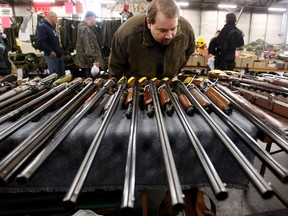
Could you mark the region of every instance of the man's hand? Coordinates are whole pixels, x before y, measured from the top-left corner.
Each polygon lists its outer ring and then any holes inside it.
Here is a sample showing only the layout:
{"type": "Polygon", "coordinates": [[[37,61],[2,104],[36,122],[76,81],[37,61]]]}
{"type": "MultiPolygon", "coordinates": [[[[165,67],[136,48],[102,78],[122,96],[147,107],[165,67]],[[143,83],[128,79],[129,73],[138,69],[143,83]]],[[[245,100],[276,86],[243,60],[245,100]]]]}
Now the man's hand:
{"type": "Polygon", "coordinates": [[[50,57],[56,57],[56,54],[53,50],[50,54],[50,57]]]}

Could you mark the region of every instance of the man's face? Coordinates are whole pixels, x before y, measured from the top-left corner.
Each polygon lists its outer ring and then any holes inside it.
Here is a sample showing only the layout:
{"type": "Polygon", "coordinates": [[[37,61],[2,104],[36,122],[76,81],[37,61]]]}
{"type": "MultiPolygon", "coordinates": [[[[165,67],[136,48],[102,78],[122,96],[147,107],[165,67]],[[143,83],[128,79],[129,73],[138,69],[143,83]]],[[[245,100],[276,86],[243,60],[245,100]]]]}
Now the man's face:
{"type": "Polygon", "coordinates": [[[159,43],[163,45],[168,45],[175,36],[177,31],[178,19],[178,18],[166,18],[162,12],[158,12],[156,15],[154,24],[152,24],[148,17],[147,19],[147,23],[148,27],[149,28],[154,39],[159,43]]]}
{"type": "Polygon", "coordinates": [[[51,22],[55,25],[56,25],[58,21],[57,18],[57,14],[52,14],[50,18],[51,22]]]}

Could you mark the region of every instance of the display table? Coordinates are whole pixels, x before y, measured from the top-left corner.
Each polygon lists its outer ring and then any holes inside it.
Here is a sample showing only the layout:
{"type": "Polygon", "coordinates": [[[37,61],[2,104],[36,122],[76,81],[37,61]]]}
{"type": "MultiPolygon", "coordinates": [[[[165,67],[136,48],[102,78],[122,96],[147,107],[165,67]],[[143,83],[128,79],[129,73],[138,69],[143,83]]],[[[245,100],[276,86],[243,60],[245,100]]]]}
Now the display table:
{"type": "MultiPolygon", "coordinates": [[[[102,109],[107,101],[106,97],[96,110],[83,118],[68,136],[45,162],[26,184],[19,184],[14,180],[6,186],[0,188],[1,197],[5,199],[5,194],[36,193],[43,192],[52,193],[66,192],[73,180],[88,149],[102,121],[102,109]]],[[[82,192],[92,192],[96,190],[104,190],[108,191],[121,190],[124,182],[126,157],[130,125],[130,120],[125,117],[125,111],[120,104],[113,116],[99,148],[83,188],[82,192]]],[[[150,118],[146,115],[146,111],[139,108],[138,117],[136,165],[136,190],[159,188],[168,188],[168,184],[158,132],[156,118],[150,118]]],[[[227,183],[228,187],[238,187],[243,188],[247,187],[249,180],[225,147],[210,128],[201,115],[197,112],[192,116],[187,116],[190,124],[202,144],[224,183],[227,183]]],[[[176,113],[171,117],[164,115],[164,119],[179,177],[182,188],[186,189],[196,186],[210,185],[187,137],[179,119],[176,113]]],[[[38,122],[30,122],[0,143],[0,160],[50,117],[54,113],[46,113],[38,122]]],[[[234,142],[251,163],[253,163],[254,155],[240,140],[215,114],[211,112],[211,116],[234,142]]],[[[257,134],[257,128],[238,112],[235,109],[230,117],[234,120],[254,138],[257,134]]],[[[1,131],[13,123],[7,122],[0,125],[1,131]]]]}

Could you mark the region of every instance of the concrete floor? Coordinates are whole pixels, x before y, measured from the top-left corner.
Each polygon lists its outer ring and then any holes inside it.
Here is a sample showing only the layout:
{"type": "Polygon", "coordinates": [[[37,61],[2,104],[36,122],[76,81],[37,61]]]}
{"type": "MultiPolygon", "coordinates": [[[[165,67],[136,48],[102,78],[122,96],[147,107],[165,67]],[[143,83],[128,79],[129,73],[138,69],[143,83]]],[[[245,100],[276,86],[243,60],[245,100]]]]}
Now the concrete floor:
{"type": "MultiPolygon", "coordinates": [[[[274,196],[269,199],[263,199],[261,196],[251,183],[248,190],[228,189],[229,196],[226,200],[222,201],[217,201],[212,192],[209,188],[201,188],[205,191],[211,196],[216,205],[217,212],[217,216],[242,216],[250,214],[263,212],[287,208],[274,196]]],[[[270,170],[266,169],[264,177],[270,183],[288,199],[288,184],[284,184],[280,181],[278,179],[270,170]]],[[[287,168],[288,168],[288,154],[282,151],[282,152],[273,155],[274,159],[287,168]]],[[[261,163],[258,158],[255,158],[254,167],[260,171],[261,163]]],[[[274,143],[272,146],[272,152],[279,149],[274,143]]],[[[263,149],[266,146],[262,143],[263,149]]],[[[260,141],[257,142],[261,143],[260,141]]]]}

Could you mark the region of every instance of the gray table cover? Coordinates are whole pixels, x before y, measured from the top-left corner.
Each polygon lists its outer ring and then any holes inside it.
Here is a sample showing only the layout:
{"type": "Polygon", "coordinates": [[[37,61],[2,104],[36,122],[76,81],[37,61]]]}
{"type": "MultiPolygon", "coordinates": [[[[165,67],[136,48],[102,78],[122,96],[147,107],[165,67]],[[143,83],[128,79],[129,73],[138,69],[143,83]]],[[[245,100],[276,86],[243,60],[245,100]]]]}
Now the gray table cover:
{"type": "MultiPolygon", "coordinates": [[[[97,109],[83,118],[60,145],[32,177],[26,184],[19,184],[14,180],[6,186],[0,188],[0,193],[38,192],[41,191],[51,192],[56,191],[66,191],[72,182],[89,147],[102,121],[102,109],[107,99],[106,97],[97,109]]],[[[96,189],[104,189],[108,190],[121,189],[124,183],[125,167],[130,125],[130,120],[125,117],[125,111],[120,104],[114,114],[103,139],[84,185],[83,191],[92,191],[96,189]]],[[[158,132],[156,121],[156,117],[150,118],[148,117],[145,110],[139,108],[138,117],[137,144],[136,169],[136,189],[151,188],[168,188],[168,184],[158,132]]],[[[188,139],[176,113],[170,117],[163,113],[164,119],[179,177],[183,189],[195,186],[199,186],[210,185],[202,168],[188,139]]],[[[187,116],[190,123],[223,181],[229,186],[244,187],[248,186],[249,180],[245,174],[231,155],[199,113],[196,113],[192,116],[187,116]]],[[[54,113],[46,113],[41,119],[36,122],[29,122],[0,143],[0,160],[6,155],[37,128],[47,120],[54,113]]],[[[253,162],[254,154],[241,142],[240,138],[230,131],[224,123],[214,113],[210,113],[211,117],[217,122],[226,133],[235,143],[249,161],[253,162]]],[[[256,137],[257,132],[256,127],[238,112],[234,110],[230,118],[234,120],[253,137],[256,137]]],[[[0,130],[4,129],[14,122],[7,122],[0,125],[0,130]]]]}

